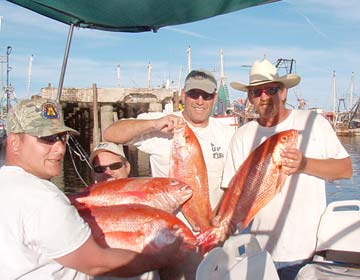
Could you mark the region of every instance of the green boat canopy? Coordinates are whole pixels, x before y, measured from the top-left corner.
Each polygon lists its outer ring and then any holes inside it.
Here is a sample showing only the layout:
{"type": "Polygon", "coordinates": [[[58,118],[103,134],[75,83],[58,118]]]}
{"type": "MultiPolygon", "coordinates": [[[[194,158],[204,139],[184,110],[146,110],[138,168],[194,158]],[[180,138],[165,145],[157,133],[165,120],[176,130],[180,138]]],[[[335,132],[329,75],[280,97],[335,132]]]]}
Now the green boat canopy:
{"type": "Polygon", "coordinates": [[[182,24],[201,20],[223,14],[232,12],[254,6],[275,2],[280,0],[6,0],[45,16],[66,24],[70,26],[60,77],[56,100],[59,101],[61,96],[64,79],[68,57],[74,27],[78,27],[121,32],[142,32],[151,31],[155,32],[160,28],[166,26],[182,24]]]}
{"type": "Polygon", "coordinates": [[[201,20],[223,14],[232,12],[254,6],[279,1],[277,0],[6,0],[45,16],[67,24],[85,28],[99,29],[109,31],[132,32],[156,31],[160,28],[166,26],[182,24],[201,20]]]}

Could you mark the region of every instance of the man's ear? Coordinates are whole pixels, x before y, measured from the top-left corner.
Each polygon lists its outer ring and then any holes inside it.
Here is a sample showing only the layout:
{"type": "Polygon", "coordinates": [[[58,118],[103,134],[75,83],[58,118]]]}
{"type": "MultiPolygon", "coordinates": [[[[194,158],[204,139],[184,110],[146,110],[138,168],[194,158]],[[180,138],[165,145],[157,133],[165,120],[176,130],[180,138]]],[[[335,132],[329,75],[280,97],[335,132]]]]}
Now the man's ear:
{"type": "Polygon", "coordinates": [[[127,160],[125,163],[128,176],[129,175],[131,170],[131,166],[129,162],[127,160]]]}
{"type": "Polygon", "coordinates": [[[281,97],[281,101],[285,104],[286,103],[288,90],[286,87],[282,87],[284,88],[281,88],[281,92],[280,93],[281,97]]]}
{"type": "Polygon", "coordinates": [[[182,89],[181,94],[181,99],[183,106],[185,103],[185,97],[186,93],[184,89],[182,89]]]}
{"type": "Polygon", "coordinates": [[[7,153],[10,152],[11,154],[18,155],[21,153],[21,147],[22,139],[23,135],[20,134],[10,133],[7,136],[6,145],[6,149],[7,153]]]}
{"type": "Polygon", "coordinates": [[[215,105],[217,103],[218,97],[218,92],[215,92],[214,103],[215,105]]]}
{"type": "Polygon", "coordinates": [[[251,105],[252,104],[253,106],[253,99],[251,95],[249,93],[248,95],[248,99],[251,105]]]}

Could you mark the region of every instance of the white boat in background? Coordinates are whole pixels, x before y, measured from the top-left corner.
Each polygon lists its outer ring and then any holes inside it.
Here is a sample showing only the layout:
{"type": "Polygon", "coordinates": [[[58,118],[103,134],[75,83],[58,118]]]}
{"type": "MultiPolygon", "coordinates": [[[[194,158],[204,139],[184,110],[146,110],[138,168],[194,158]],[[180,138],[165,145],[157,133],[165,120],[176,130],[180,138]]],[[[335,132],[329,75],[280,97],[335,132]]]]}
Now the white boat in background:
{"type": "Polygon", "coordinates": [[[5,137],[6,133],[5,126],[5,120],[1,119],[0,120],[0,138],[1,138],[5,137]]]}
{"type": "Polygon", "coordinates": [[[0,167],[4,164],[5,158],[5,148],[4,144],[6,133],[5,124],[5,120],[1,119],[0,120],[0,167]]]}
{"type": "MultiPolygon", "coordinates": [[[[316,252],[311,263],[303,267],[298,274],[296,280],[323,279],[360,279],[360,200],[345,200],[330,203],[323,214],[318,228],[316,252]]],[[[225,243],[223,247],[215,248],[208,253],[198,267],[196,276],[196,280],[277,280],[279,279],[273,262],[270,255],[267,251],[261,249],[255,237],[250,234],[241,234],[230,237],[225,243]]]]}

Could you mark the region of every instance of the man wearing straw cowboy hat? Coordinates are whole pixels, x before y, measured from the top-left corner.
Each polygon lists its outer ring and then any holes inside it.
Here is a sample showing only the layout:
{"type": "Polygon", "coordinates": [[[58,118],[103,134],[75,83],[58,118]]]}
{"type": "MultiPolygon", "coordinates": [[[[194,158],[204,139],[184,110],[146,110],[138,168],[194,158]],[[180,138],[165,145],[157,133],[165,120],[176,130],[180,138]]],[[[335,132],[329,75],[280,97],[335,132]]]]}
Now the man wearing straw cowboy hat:
{"type": "Polygon", "coordinates": [[[250,71],[249,84],[245,84],[234,82],[230,84],[234,89],[247,92],[249,100],[254,106],[260,117],[241,126],[234,135],[226,158],[222,185],[227,186],[235,172],[250,153],[258,146],[269,137],[279,132],[290,129],[295,129],[299,131],[298,148],[288,148],[282,152],[282,165],[289,168],[288,177],[282,190],[255,217],[250,227],[250,232],[255,234],[262,248],[270,252],[278,270],[280,279],[294,279],[299,269],[312,258],[316,244],[316,235],[318,223],[326,205],[325,181],[352,177],[352,164],[349,155],[341,144],[328,121],[323,117],[315,112],[304,110],[288,110],[285,105],[289,88],[296,86],[300,81],[300,76],[293,74],[279,76],[277,68],[265,59],[253,64],[250,71]]]}

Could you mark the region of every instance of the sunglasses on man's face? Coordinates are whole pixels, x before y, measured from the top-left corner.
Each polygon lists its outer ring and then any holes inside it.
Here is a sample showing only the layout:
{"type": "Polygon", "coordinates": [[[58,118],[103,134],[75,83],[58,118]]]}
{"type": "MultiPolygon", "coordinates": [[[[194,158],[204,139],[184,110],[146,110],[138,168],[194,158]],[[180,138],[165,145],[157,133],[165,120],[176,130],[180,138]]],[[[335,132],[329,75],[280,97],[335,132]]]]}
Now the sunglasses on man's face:
{"type": "Polygon", "coordinates": [[[186,92],[186,96],[191,98],[192,99],[197,100],[200,96],[204,99],[203,100],[207,101],[211,100],[215,97],[215,93],[212,93],[210,94],[206,92],[200,91],[193,91],[189,90],[191,91],[186,92]]]}
{"type": "Polygon", "coordinates": [[[66,132],[64,133],[55,134],[48,136],[46,136],[38,137],[38,141],[43,143],[45,144],[52,145],[56,143],[57,141],[61,141],[64,144],[66,144],[69,138],[69,134],[66,132]]]}
{"type": "Polygon", "coordinates": [[[265,93],[269,96],[272,96],[276,94],[279,90],[281,88],[277,87],[268,87],[270,88],[265,88],[249,89],[248,92],[251,95],[256,98],[261,96],[263,94],[261,93],[265,93]]]}
{"type": "Polygon", "coordinates": [[[109,167],[111,171],[112,170],[117,170],[123,167],[125,163],[123,162],[116,162],[108,165],[104,165],[94,166],[93,168],[96,173],[102,173],[106,171],[107,167],[109,167]]]}

